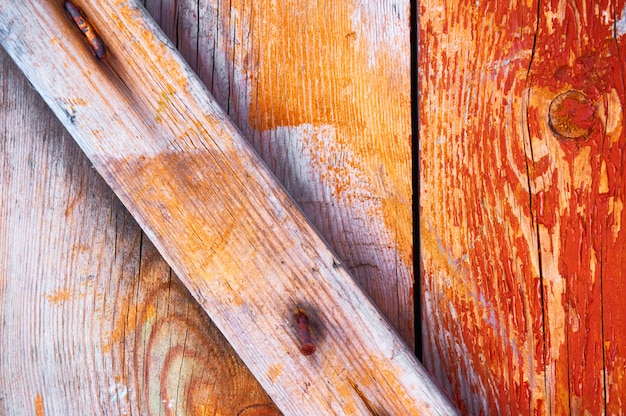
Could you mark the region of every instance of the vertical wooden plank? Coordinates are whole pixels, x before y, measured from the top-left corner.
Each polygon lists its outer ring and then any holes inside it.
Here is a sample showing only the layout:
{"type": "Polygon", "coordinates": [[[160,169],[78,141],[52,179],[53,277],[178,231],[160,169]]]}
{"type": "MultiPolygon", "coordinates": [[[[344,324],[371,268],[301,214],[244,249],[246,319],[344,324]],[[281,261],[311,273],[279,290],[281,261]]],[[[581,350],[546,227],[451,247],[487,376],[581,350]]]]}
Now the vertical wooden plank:
{"type": "Polygon", "coordinates": [[[543,329],[540,274],[528,185],[525,134],[524,100],[526,96],[526,77],[532,57],[537,5],[530,2],[450,2],[433,0],[419,2],[420,158],[420,225],[423,285],[424,362],[465,414],[529,414],[533,408],[541,411],[546,382],[543,370],[543,329]]]}
{"type": "Polygon", "coordinates": [[[414,325],[412,227],[409,0],[308,2],[291,1],[263,2],[246,0],[204,1],[146,1],[147,10],[168,10],[176,16],[176,28],[170,22],[162,26],[203,81],[271,169],[409,346],[414,347],[414,325]]]}
{"type": "Polygon", "coordinates": [[[111,354],[101,354],[113,329],[111,315],[115,316],[129,278],[135,277],[137,250],[127,250],[125,271],[112,253],[117,242],[132,241],[132,234],[138,235],[138,227],[124,227],[129,214],[118,216],[112,212],[112,192],[91,168],[88,162],[5,53],[1,50],[2,86],[2,159],[0,219],[0,261],[2,286],[0,303],[2,311],[0,384],[7,414],[32,414],[36,408],[48,414],[78,414],[89,411],[101,413],[111,405],[110,399],[117,393],[114,365],[111,354]],[[108,293],[105,301],[97,302],[103,293],[108,293]],[[116,279],[102,278],[114,274],[116,279]]]}
{"type": "Polygon", "coordinates": [[[470,414],[620,414],[623,404],[625,354],[618,347],[623,338],[626,308],[619,298],[624,286],[625,237],[622,231],[624,182],[624,64],[621,58],[626,14],[623,1],[565,1],[451,4],[436,0],[420,3],[420,61],[421,225],[424,284],[425,362],[462,408],[470,414]]]}
{"type": "Polygon", "coordinates": [[[0,324],[0,414],[195,414],[218,413],[227,415],[280,414],[269,398],[220,333],[141,232],[138,226],[25,79],[4,51],[0,50],[0,100],[1,106],[0,179],[0,324]]]}
{"type": "Polygon", "coordinates": [[[545,292],[547,374],[554,382],[547,392],[554,400],[549,409],[556,414],[617,414],[624,400],[624,354],[616,347],[625,339],[615,331],[623,328],[623,318],[626,306],[614,296],[625,288],[626,241],[621,226],[626,214],[621,208],[626,189],[624,150],[626,143],[623,112],[625,100],[623,59],[620,54],[617,24],[622,18],[624,1],[605,1],[590,3],[583,1],[541,3],[535,51],[529,73],[530,86],[528,108],[529,143],[534,163],[529,171],[535,211],[545,292]]]}

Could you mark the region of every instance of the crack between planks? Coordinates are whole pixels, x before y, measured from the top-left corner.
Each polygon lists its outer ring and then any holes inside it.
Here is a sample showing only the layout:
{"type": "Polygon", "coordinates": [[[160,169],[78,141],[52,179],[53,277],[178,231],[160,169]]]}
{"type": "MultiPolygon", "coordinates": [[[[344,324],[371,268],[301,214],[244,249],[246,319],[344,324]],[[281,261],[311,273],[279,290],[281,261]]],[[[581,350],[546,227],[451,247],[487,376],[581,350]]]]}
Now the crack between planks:
{"type": "Polygon", "coordinates": [[[413,288],[414,323],[414,353],[419,360],[423,362],[422,327],[422,304],[421,292],[422,278],[420,232],[420,210],[419,197],[420,193],[419,174],[419,127],[420,123],[419,110],[419,88],[418,67],[419,61],[418,57],[419,51],[419,21],[417,0],[411,0],[409,13],[410,55],[411,123],[412,182],[413,198],[412,204],[413,218],[413,251],[414,255],[413,272],[414,279],[413,288]]]}
{"type": "Polygon", "coordinates": [[[217,55],[216,50],[217,50],[220,37],[221,18],[220,14],[221,6],[221,0],[217,0],[215,7],[215,19],[216,21],[215,36],[212,37],[213,41],[212,49],[211,72],[210,70],[211,78],[211,93],[215,97],[216,82],[215,78],[216,70],[216,65],[215,63],[217,55]]]}
{"type": "MultiPolygon", "coordinates": [[[[195,57],[195,67],[194,69],[200,78],[200,43],[201,29],[200,31],[201,20],[200,16],[201,12],[201,7],[200,0],[197,0],[196,3],[196,34],[195,57]]],[[[203,83],[204,85],[204,80],[203,83]]]]}
{"type": "MultiPolygon", "coordinates": [[[[181,396],[185,396],[184,387],[183,388],[183,393],[180,392],[181,388],[181,378],[183,378],[183,374],[185,358],[187,347],[189,335],[189,325],[185,325],[185,335],[183,343],[183,347],[181,357],[178,373],[177,387],[176,392],[176,407],[177,411],[181,406],[184,410],[187,407],[185,403],[181,400],[181,396]]],[[[185,322],[189,322],[189,314],[190,302],[191,302],[196,300],[188,300],[187,302],[185,314],[185,322]]]]}
{"type": "MultiPolygon", "coordinates": [[[[136,383],[135,389],[139,386],[138,377],[137,351],[140,338],[140,331],[138,330],[140,309],[139,311],[140,297],[140,284],[141,286],[143,267],[142,269],[144,242],[144,233],[142,229],[139,229],[139,245],[138,250],[139,252],[137,260],[137,272],[135,277],[136,281],[135,298],[134,306],[135,308],[133,328],[134,336],[134,348],[132,360],[134,368],[132,370],[134,378],[133,382],[136,383]]],[[[130,416],[133,416],[133,405],[129,406],[130,416]]],[[[140,397],[140,392],[137,392],[137,397],[140,397]]],[[[143,350],[145,352],[145,342],[143,350]]]]}
{"type": "Polygon", "coordinates": [[[237,20],[234,16],[232,0],[231,0],[229,4],[229,23],[231,23],[232,29],[232,58],[231,67],[228,72],[229,80],[228,92],[226,102],[226,113],[234,120],[236,120],[236,114],[231,114],[231,108],[232,92],[235,87],[235,76],[236,56],[237,50],[236,46],[237,42],[237,20]]]}
{"type": "Polygon", "coordinates": [[[174,44],[177,50],[181,50],[180,39],[180,33],[179,29],[180,25],[180,17],[178,0],[174,0],[173,8],[174,16],[174,35],[175,37],[174,44]]]}

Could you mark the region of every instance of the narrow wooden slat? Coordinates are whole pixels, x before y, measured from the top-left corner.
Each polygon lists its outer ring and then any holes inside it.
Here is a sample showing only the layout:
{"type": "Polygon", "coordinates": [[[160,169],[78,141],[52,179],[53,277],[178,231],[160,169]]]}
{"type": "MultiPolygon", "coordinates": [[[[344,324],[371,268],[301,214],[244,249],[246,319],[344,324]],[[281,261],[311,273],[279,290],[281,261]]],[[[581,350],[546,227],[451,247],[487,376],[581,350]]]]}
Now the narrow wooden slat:
{"type": "Polygon", "coordinates": [[[425,312],[425,362],[462,410],[470,414],[621,414],[624,404],[626,354],[623,350],[626,304],[621,298],[626,286],[626,234],[621,228],[626,218],[622,203],[626,194],[626,132],[624,128],[626,14],[625,1],[446,2],[432,0],[420,2],[420,59],[421,225],[425,312]]]}
{"type": "Polygon", "coordinates": [[[98,62],[58,4],[32,0],[15,5],[0,4],[0,40],[6,49],[163,254],[280,408],[292,414],[366,413],[371,411],[403,414],[452,414],[456,411],[432,383],[415,358],[388,325],[272,177],[143,10],[133,2],[84,2],[80,4],[98,29],[110,51],[105,62],[98,62]],[[309,358],[298,353],[299,335],[292,315],[297,306],[309,313],[318,352],[309,358]]]}

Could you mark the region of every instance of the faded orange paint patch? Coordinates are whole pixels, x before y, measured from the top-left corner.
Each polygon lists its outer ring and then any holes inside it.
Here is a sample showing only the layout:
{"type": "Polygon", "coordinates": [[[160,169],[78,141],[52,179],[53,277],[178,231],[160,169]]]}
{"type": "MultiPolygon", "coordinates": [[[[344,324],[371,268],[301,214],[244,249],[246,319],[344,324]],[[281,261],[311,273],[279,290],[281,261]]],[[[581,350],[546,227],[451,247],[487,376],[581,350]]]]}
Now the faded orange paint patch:
{"type": "Polygon", "coordinates": [[[34,404],[35,408],[35,415],[38,416],[44,416],[43,398],[42,397],[41,393],[38,393],[35,398],[34,404]]]}
{"type": "Polygon", "coordinates": [[[53,304],[58,305],[66,301],[74,298],[74,290],[66,288],[62,288],[54,291],[52,293],[45,295],[46,299],[53,304]]]}
{"type": "Polygon", "coordinates": [[[282,374],[283,370],[282,365],[280,364],[271,364],[269,368],[267,375],[267,376],[273,384],[277,378],[278,377],[282,374]]]}
{"type": "MultiPolygon", "coordinates": [[[[269,45],[260,51],[258,77],[252,79],[255,83],[251,89],[255,93],[252,99],[249,124],[258,131],[270,130],[278,126],[296,126],[302,124],[330,124],[349,128],[364,124],[377,127],[371,134],[386,130],[397,130],[398,126],[406,129],[410,128],[410,119],[404,127],[397,122],[408,116],[410,97],[408,57],[404,54],[392,53],[408,45],[408,35],[404,39],[402,30],[408,31],[408,22],[394,20],[393,16],[375,18],[388,20],[384,33],[392,33],[394,42],[381,36],[377,40],[375,31],[365,32],[367,12],[360,13],[360,7],[348,1],[328,3],[319,1],[308,2],[304,7],[300,1],[282,1],[280,6],[274,5],[260,12],[273,17],[261,27],[260,35],[269,45]],[[382,119],[380,113],[368,114],[373,108],[371,102],[384,97],[382,101],[392,106],[399,119],[389,120],[382,119]]],[[[408,19],[408,11],[402,15],[408,19]]]]}
{"type": "Polygon", "coordinates": [[[353,83],[351,77],[346,76],[347,58],[354,55],[355,33],[348,19],[350,11],[346,2],[337,2],[323,6],[314,1],[303,7],[298,1],[287,1],[262,12],[273,17],[260,35],[269,43],[260,52],[260,72],[251,91],[259,91],[252,99],[251,107],[257,110],[250,113],[249,122],[252,127],[260,131],[269,130],[279,126],[296,126],[302,124],[327,124],[333,121],[344,124],[357,122],[362,118],[362,114],[350,114],[348,110],[356,107],[351,94],[337,94],[330,76],[343,73],[345,77],[337,82],[342,88],[350,88],[353,83]],[[311,105],[311,94],[315,97],[316,105],[311,105]],[[319,27],[327,30],[318,31],[319,27]]]}
{"type": "MultiPolygon", "coordinates": [[[[251,100],[248,120],[251,127],[258,131],[268,131],[279,127],[309,124],[314,126],[331,125],[336,129],[335,144],[336,152],[331,154],[326,148],[320,150],[312,161],[316,165],[327,167],[332,166],[325,159],[349,150],[354,155],[355,171],[366,175],[375,183],[376,193],[382,197],[382,212],[371,213],[372,218],[381,218],[389,231],[404,264],[410,268],[413,260],[412,225],[410,83],[408,24],[389,10],[362,11],[363,6],[347,1],[329,3],[313,1],[304,6],[300,2],[292,0],[272,5],[258,13],[272,16],[256,31],[267,46],[259,49],[259,56],[252,60],[259,62],[258,75],[251,78],[251,100]],[[383,20],[380,34],[370,25],[373,18],[383,20]]],[[[329,170],[328,175],[341,175],[345,180],[332,182],[334,196],[344,194],[347,186],[357,190],[360,183],[351,183],[350,179],[358,179],[349,173],[329,170]]],[[[409,18],[408,10],[397,15],[409,18]]],[[[362,203],[358,196],[352,202],[362,203]]]]}

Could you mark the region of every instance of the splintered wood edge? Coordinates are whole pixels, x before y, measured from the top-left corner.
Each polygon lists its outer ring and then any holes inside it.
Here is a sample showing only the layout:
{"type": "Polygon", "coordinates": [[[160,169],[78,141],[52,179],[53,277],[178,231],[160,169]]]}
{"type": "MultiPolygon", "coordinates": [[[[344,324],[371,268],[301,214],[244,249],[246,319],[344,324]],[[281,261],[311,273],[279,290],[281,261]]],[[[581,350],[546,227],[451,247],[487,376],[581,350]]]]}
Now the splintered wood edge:
{"type": "Polygon", "coordinates": [[[279,407],[289,414],[454,414],[456,410],[314,230],[143,8],[136,1],[88,0],[77,2],[106,46],[106,58],[99,60],[92,52],[88,41],[63,11],[63,2],[26,0],[16,4],[0,3],[0,42],[87,155],[98,170],[279,407]],[[306,312],[316,352],[308,357],[300,354],[300,332],[292,316],[297,307],[306,312]]]}

